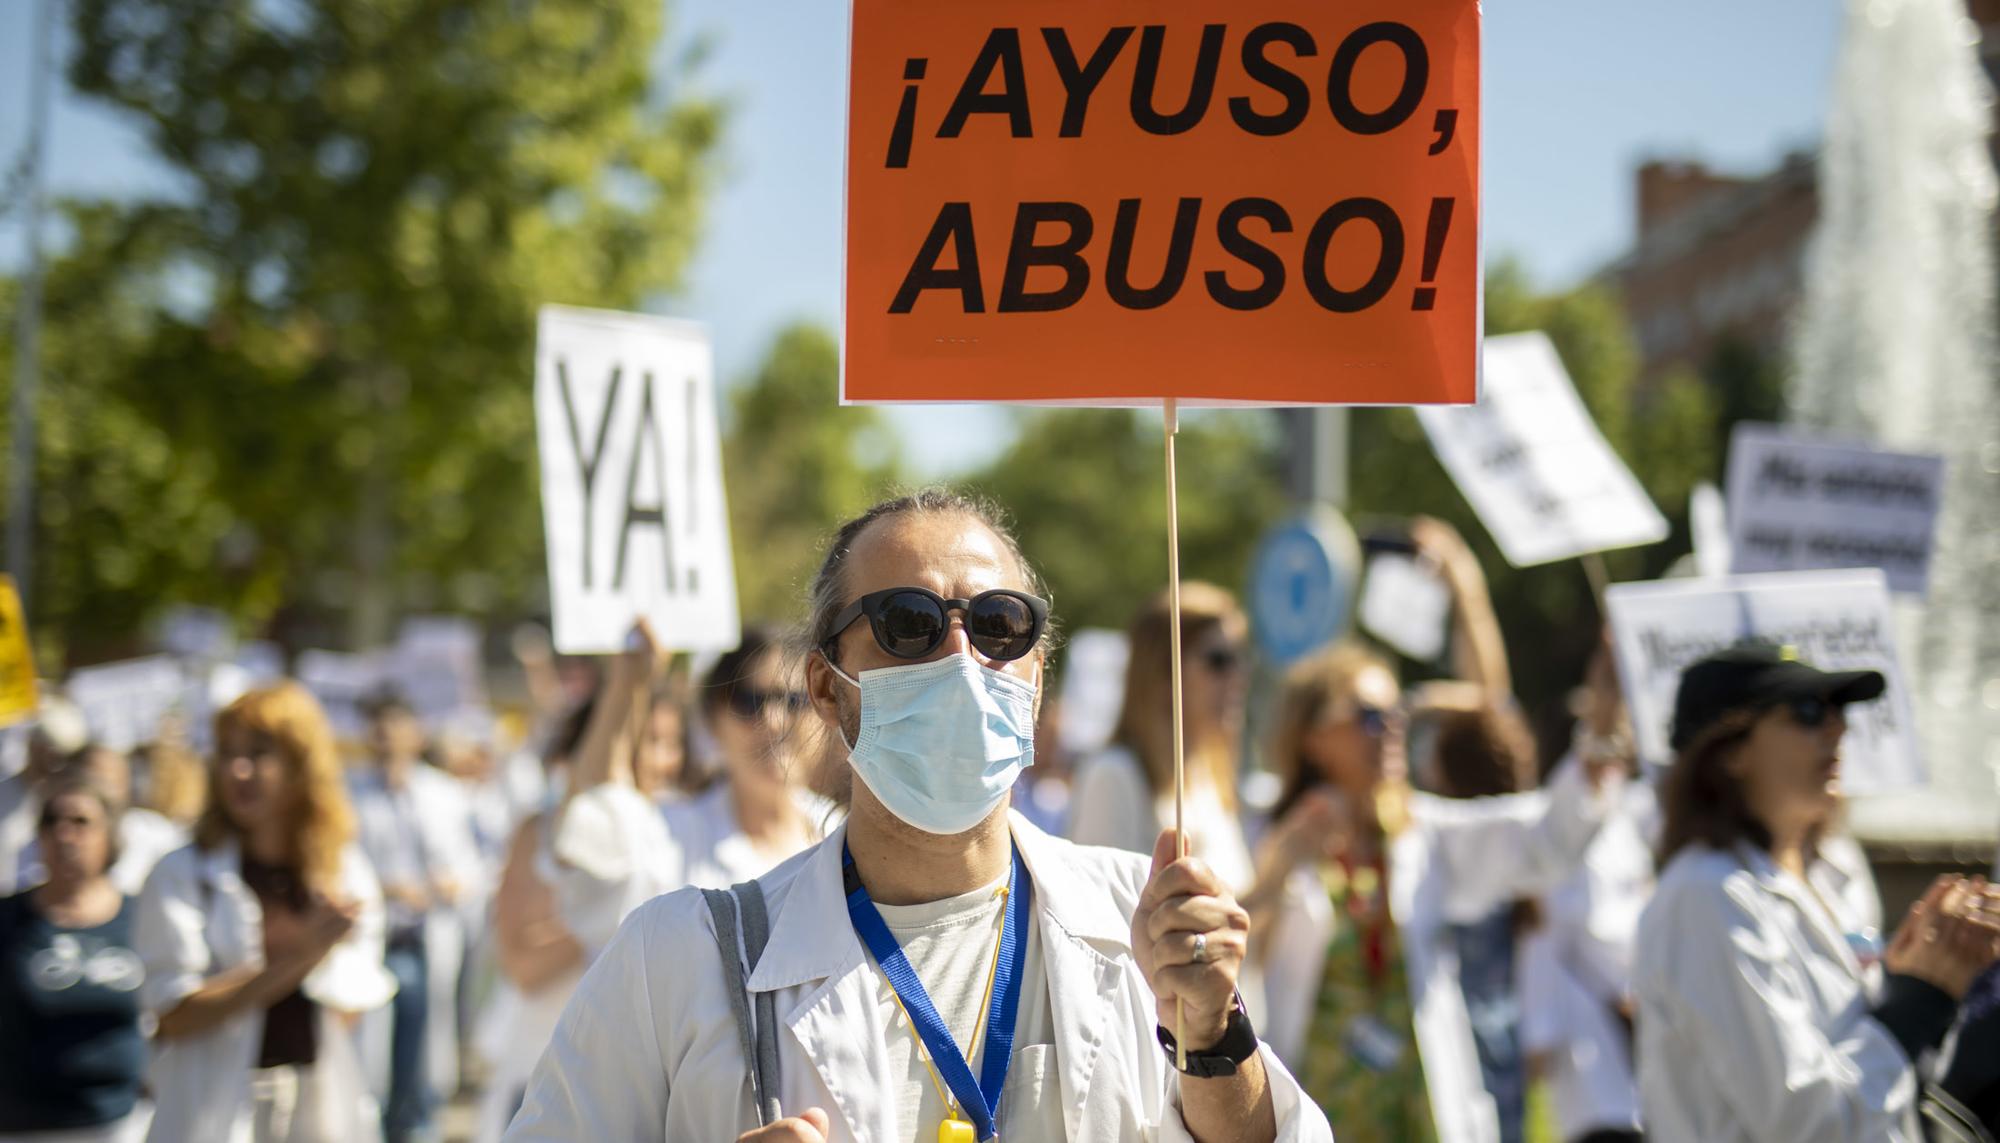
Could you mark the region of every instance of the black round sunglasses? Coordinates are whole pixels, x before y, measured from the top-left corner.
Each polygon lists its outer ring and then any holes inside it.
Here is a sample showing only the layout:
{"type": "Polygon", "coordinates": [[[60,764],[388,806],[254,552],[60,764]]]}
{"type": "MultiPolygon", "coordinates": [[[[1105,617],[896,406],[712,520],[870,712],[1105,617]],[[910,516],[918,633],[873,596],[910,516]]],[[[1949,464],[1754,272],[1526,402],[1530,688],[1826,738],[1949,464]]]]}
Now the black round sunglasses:
{"type": "Polygon", "coordinates": [[[892,656],[907,659],[923,658],[941,646],[950,631],[950,613],[961,612],[970,645],[989,661],[1010,661],[1028,654],[1040,640],[1045,629],[1050,605],[1036,596],[1009,589],[988,590],[967,599],[947,599],[922,587],[898,587],[866,594],[839,613],[821,650],[834,660],[835,640],[858,619],[866,616],[877,645],[892,656]]]}

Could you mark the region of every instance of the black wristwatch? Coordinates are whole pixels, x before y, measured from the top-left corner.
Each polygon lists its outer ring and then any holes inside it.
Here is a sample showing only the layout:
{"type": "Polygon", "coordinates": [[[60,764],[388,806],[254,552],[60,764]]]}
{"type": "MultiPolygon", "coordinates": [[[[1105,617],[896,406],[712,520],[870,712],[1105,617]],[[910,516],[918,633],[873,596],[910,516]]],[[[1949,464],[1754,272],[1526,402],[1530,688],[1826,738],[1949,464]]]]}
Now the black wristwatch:
{"type": "MultiPolygon", "coordinates": [[[[1238,993],[1222,1038],[1207,1050],[1187,1052],[1184,1074],[1200,1078],[1214,1078],[1234,1075],[1242,1064],[1258,1051],[1259,1041],[1238,993]]],[[[1166,1026],[1158,1026],[1158,1037],[1170,1060],[1178,1065],[1177,1040],[1166,1026]]]]}

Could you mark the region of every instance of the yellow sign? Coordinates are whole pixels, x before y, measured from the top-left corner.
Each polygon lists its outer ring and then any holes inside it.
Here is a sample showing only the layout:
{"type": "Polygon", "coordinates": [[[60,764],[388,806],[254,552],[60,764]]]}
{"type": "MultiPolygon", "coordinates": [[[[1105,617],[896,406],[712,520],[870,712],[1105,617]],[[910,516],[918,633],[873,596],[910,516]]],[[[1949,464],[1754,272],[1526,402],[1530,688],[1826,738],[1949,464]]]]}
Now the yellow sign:
{"type": "Polygon", "coordinates": [[[11,577],[0,576],[0,727],[11,725],[34,714],[38,702],[35,670],[19,596],[11,577]]]}

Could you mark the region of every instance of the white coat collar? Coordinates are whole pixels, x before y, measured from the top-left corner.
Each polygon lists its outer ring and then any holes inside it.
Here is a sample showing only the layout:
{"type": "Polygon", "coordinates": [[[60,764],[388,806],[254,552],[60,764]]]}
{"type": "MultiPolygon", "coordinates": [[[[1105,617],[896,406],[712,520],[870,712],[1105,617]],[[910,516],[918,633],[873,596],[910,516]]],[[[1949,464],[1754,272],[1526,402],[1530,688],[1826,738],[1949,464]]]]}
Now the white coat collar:
{"type": "MultiPolygon", "coordinates": [[[[772,907],[768,948],[747,983],[751,992],[773,991],[841,975],[864,963],[865,953],[848,916],[842,876],[842,850],[847,826],[845,822],[822,842],[760,879],[772,907]]],[[[1035,909],[1073,937],[1129,950],[1129,919],[1103,908],[1103,891],[1091,892],[1095,879],[1075,864],[1068,844],[1050,837],[1017,812],[1009,810],[1009,823],[1033,882],[1035,909]]]]}
{"type": "MultiPolygon", "coordinates": [[[[855,1086],[852,1078],[883,1074],[887,1062],[879,1055],[889,1033],[892,1010],[872,1003],[864,990],[866,955],[847,914],[842,876],[845,823],[827,839],[761,879],[772,901],[771,937],[765,953],[747,983],[752,993],[811,985],[791,1011],[780,1016],[799,1041],[852,1135],[875,1138],[894,1126],[881,1118],[890,1112],[869,1085],[855,1086]]],[[[1065,999],[1052,1005],[1066,1135],[1080,1137],[1095,1068],[1104,1051],[1112,998],[1130,955],[1129,917],[1110,907],[1104,869],[1090,869],[1075,860],[1076,847],[1047,835],[1010,810],[1010,826],[1034,885],[1034,904],[1051,996],[1065,999]]]]}
{"type": "Polygon", "coordinates": [[[1836,915],[1829,885],[1817,883],[1829,880],[1835,872],[1827,862],[1815,856],[1807,866],[1805,881],[1793,876],[1778,866],[1767,851],[1745,842],[1737,842],[1734,848],[1737,857],[1768,891],[1789,901],[1801,914],[1807,929],[1817,936],[1824,952],[1843,965],[1858,979],[1863,975],[1861,965],[1842,927],[1846,920],[1836,915]]]}
{"type": "Polygon", "coordinates": [[[241,856],[237,841],[233,838],[226,838],[211,848],[196,847],[200,877],[203,883],[218,886],[241,880],[241,856]]]}

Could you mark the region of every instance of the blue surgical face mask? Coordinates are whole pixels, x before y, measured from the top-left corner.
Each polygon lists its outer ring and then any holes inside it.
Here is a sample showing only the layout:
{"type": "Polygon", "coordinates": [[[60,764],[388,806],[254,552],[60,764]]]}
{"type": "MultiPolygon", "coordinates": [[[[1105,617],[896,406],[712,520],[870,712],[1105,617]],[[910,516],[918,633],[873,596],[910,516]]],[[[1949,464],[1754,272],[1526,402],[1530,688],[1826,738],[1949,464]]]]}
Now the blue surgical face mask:
{"type": "Polygon", "coordinates": [[[919,664],[863,671],[857,680],[829,662],[836,674],[860,690],[859,733],[849,752],[854,770],[878,800],[902,821],[927,833],[949,836],[965,832],[986,818],[1008,795],[1020,772],[1032,764],[1036,686],[977,663],[969,654],[957,653],[919,664]]]}

